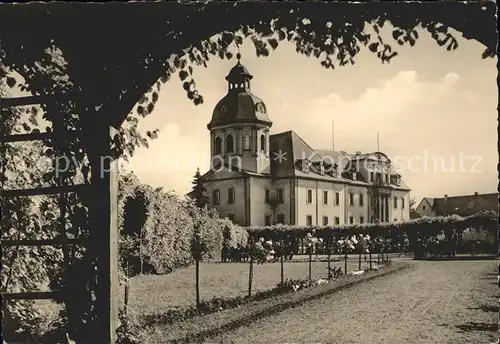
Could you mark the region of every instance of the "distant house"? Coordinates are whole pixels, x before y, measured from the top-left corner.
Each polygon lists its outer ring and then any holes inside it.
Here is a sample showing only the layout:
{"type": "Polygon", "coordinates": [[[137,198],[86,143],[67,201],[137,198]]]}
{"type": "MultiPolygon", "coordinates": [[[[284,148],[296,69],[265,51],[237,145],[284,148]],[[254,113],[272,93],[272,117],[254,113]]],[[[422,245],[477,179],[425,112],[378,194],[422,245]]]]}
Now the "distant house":
{"type": "Polygon", "coordinates": [[[415,210],[420,216],[444,216],[456,214],[462,216],[469,216],[485,210],[489,210],[497,212],[499,208],[498,204],[498,193],[479,194],[477,192],[472,195],[457,196],[449,197],[445,194],[443,198],[423,198],[422,200],[415,210]]]}

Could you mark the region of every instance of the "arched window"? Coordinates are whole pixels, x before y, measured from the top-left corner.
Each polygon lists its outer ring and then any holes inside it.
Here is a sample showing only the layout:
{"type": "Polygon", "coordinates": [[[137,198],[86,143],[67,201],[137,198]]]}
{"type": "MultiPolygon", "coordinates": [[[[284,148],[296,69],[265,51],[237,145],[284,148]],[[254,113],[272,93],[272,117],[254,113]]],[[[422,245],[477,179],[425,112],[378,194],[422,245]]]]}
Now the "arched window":
{"type": "Polygon", "coordinates": [[[250,136],[247,134],[246,133],[243,137],[243,150],[250,150],[250,136]]]}
{"type": "Polygon", "coordinates": [[[231,134],[226,137],[226,151],[227,153],[231,153],[234,152],[234,140],[231,134]]]}
{"type": "Polygon", "coordinates": [[[266,149],[266,138],[264,134],[262,134],[260,138],[260,150],[265,152],[266,151],[265,147],[266,149]]]}
{"type": "Polygon", "coordinates": [[[215,154],[220,154],[222,151],[222,139],[220,137],[216,137],[215,142],[215,154]]]}

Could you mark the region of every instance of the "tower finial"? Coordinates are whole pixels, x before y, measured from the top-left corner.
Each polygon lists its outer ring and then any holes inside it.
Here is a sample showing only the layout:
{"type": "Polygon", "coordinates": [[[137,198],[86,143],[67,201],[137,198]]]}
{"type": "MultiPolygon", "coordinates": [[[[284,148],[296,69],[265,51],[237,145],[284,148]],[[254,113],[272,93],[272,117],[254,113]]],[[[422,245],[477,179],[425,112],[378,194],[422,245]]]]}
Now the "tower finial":
{"type": "Polygon", "coordinates": [[[238,61],[239,62],[240,62],[241,56],[239,44],[236,43],[237,51],[236,57],[238,61]]]}

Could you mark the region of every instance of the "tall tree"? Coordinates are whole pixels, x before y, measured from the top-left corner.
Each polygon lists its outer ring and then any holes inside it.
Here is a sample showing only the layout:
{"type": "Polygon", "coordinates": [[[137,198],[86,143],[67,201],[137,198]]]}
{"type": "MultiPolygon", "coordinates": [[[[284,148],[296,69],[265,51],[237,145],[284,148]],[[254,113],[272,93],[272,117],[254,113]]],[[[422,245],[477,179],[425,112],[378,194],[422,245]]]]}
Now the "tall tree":
{"type": "Polygon", "coordinates": [[[415,197],[411,197],[409,201],[409,204],[410,210],[415,210],[416,206],[416,199],[415,197]]]}
{"type": "Polygon", "coordinates": [[[198,167],[195,176],[194,174],[194,179],[192,183],[193,185],[192,189],[191,196],[194,200],[197,207],[199,208],[203,208],[207,205],[209,204],[209,199],[205,194],[206,190],[203,184],[201,177],[202,177],[199,169],[198,167]]]}

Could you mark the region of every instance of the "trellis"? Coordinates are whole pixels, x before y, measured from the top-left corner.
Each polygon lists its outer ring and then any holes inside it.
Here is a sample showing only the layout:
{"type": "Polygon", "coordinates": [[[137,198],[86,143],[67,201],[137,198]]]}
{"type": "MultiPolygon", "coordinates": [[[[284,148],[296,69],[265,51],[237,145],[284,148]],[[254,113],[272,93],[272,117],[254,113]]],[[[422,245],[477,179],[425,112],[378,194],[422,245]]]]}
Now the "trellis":
{"type": "MultiPolygon", "coordinates": [[[[95,291],[96,295],[97,319],[95,323],[95,339],[109,343],[115,342],[115,331],[118,321],[117,294],[118,290],[117,279],[117,221],[116,217],[117,209],[117,168],[109,162],[111,141],[110,136],[113,131],[105,121],[100,121],[92,129],[92,141],[87,143],[88,153],[92,169],[100,173],[92,173],[90,183],[70,185],[59,175],[56,186],[9,190],[1,189],[0,198],[10,198],[54,195],[58,196],[59,220],[60,226],[58,236],[53,239],[14,239],[2,240],[2,246],[6,247],[27,246],[45,246],[62,247],[63,253],[63,267],[66,272],[70,267],[70,257],[69,250],[70,246],[83,245],[87,248],[87,254],[99,261],[97,274],[98,286],[95,291]],[[95,240],[71,239],[67,237],[65,216],[66,212],[66,195],[70,193],[81,194],[88,191],[93,197],[93,205],[91,209],[91,224],[90,238],[95,240]]],[[[68,135],[86,135],[82,132],[64,132],[62,128],[55,127],[52,132],[6,135],[0,136],[0,142],[4,148],[7,143],[37,141],[50,141],[59,136],[68,135]]],[[[2,292],[3,301],[18,300],[53,300],[62,301],[67,305],[71,295],[55,291],[42,292],[38,291],[29,291],[25,292],[2,292]]],[[[26,96],[28,97],[0,99],[0,108],[9,108],[19,106],[41,104],[44,99],[37,96],[26,96]]],[[[76,342],[80,344],[80,338],[75,338],[76,342]]]]}

